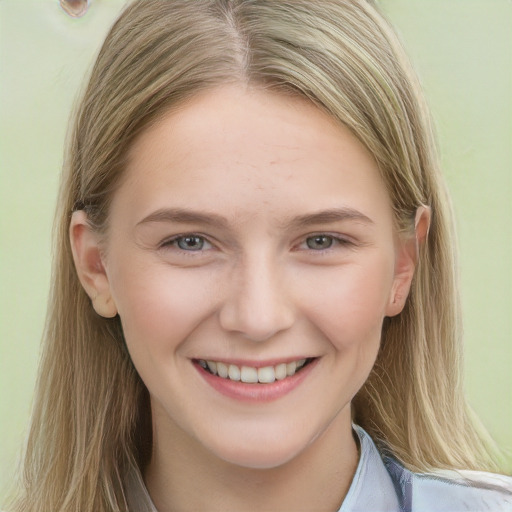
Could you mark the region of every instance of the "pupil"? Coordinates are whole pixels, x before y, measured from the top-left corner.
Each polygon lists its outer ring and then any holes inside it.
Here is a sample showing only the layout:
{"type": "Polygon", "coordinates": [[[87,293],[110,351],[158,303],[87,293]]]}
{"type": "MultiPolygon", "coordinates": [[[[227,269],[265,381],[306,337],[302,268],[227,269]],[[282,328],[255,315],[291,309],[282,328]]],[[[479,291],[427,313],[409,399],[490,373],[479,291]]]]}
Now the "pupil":
{"type": "Polygon", "coordinates": [[[328,248],[332,246],[332,238],[328,236],[320,235],[322,236],[318,236],[312,237],[307,240],[307,244],[310,249],[324,249],[328,248]]]}
{"type": "Polygon", "coordinates": [[[190,236],[188,237],[184,237],[178,240],[178,245],[181,249],[188,250],[201,250],[203,246],[203,240],[199,237],[194,236],[190,236]]]}

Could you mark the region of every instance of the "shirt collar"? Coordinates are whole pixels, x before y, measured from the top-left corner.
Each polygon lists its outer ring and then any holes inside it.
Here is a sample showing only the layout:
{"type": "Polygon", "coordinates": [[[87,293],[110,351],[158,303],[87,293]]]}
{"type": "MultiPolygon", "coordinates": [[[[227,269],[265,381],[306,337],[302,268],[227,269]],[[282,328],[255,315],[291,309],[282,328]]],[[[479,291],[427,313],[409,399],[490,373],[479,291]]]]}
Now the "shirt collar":
{"type": "Polygon", "coordinates": [[[360,426],[352,425],[359,439],[360,445],[360,457],[357,469],[348,492],[338,512],[365,512],[378,510],[380,512],[401,512],[401,506],[395,489],[395,485],[382,459],[381,455],[370,436],[360,426]]]}

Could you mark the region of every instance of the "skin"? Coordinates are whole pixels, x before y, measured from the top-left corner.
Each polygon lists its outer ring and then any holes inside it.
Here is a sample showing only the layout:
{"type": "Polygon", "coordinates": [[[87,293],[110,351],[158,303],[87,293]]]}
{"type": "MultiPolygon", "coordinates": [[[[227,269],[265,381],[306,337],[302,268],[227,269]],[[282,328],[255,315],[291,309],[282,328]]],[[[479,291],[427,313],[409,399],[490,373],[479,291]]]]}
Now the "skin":
{"type": "Polygon", "coordinates": [[[132,146],[125,175],[113,198],[106,241],[89,228],[84,212],[74,212],[70,233],[78,274],[98,313],[104,316],[120,315],[129,352],[150,393],[154,434],[153,456],[144,478],[157,510],[337,510],[346,494],[358,463],[357,446],[351,431],[350,402],[370,373],[378,351],[383,319],[401,312],[414,271],[418,239],[425,237],[429,213],[418,211],[416,237],[401,239],[395,234],[390,200],[373,157],[351,133],[307,101],[243,86],[229,85],[198,95],[145,131],[132,146]],[[259,361],[303,358],[315,357],[315,365],[301,383],[285,396],[267,402],[243,401],[224,396],[209,385],[193,363],[194,359],[259,361]],[[211,220],[176,217],[176,209],[204,214],[211,220]],[[179,249],[185,235],[200,237],[192,250],[179,249]],[[337,216],[311,217],[321,211],[337,209],[337,216]],[[211,223],[212,213],[223,218],[211,223]]]}

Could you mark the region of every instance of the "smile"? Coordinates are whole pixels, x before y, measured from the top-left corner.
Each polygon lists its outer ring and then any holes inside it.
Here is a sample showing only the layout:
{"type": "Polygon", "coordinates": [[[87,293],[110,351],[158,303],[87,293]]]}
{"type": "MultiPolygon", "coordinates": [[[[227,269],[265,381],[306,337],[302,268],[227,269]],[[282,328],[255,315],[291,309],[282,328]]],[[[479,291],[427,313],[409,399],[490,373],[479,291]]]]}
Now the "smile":
{"type": "Polygon", "coordinates": [[[274,366],[267,366],[258,368],[249,366],[240,366],[219,361],[204,360],[200,359],[196,361],[204,370],[213,375],[236,382],[241,382],[251,384],[261,383],[262,384],[268,384],[291,377],[301,370],[311,362],[314,358],[309,358],[285,363],[281,363],[274,366]]]}

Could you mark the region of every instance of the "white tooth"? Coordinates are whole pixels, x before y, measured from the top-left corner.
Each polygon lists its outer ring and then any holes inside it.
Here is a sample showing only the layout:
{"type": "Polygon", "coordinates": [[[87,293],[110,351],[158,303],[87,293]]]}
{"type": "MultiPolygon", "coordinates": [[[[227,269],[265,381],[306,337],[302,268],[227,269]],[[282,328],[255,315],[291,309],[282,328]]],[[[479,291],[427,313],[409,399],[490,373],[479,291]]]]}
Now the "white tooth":
{"type": "Polygon", "coordinates": [[[228,376],[228,369],[227,365],[221,362],[216,362],[217,372],[220,377],[227,378],[228,376]]]}
{"type": "Polygon", "coordinates": [[[258,381],[258,372],[256,368],[252,367],[250,367],[242,366],[241,371],[241,381],[247,383],[257,383],[258,381]]]}
{"type": "Polygon", "coordinates": [[[290,362],[292,363],[287,363],[286,368],[287,366],[287,376],[292,376],[295,374],[297,366],[296,362],[290,362]]]}
{"type": "Polygon", "coordinates": [[[214,375],[217,374],[217,365],[215,362],[211,361],[207,361],[206,363],[209,369],[214,375]]]}
{"type": "Polygon", "coordinates": [[[241,375],[241,373],[239,367],[235,365],[229,365],[228,372],[229,378],[234,381],[240,381],[241,375]]]}
{"type": "Polygon", "coordinates": [[[297,370],[301,368],[302,368],[302,365],[303,367],[306,361],[306,359],[302,359],[296,362],[296,368],[297,370]]]}
{"type": "Polygon", "coordinates": [[[277,380],[281,380],[287,377],[287,367],[286,363],[282,363],[275,366],[275,376],[277,380]]]}
{"type": "Polygon", "coordinates": [[[269,366],[267,367],[263,367],[258,369],[258,381],[261,383],[271,383],[275,381],[276,379],[274,368],[273,366],[269,366]]]}

